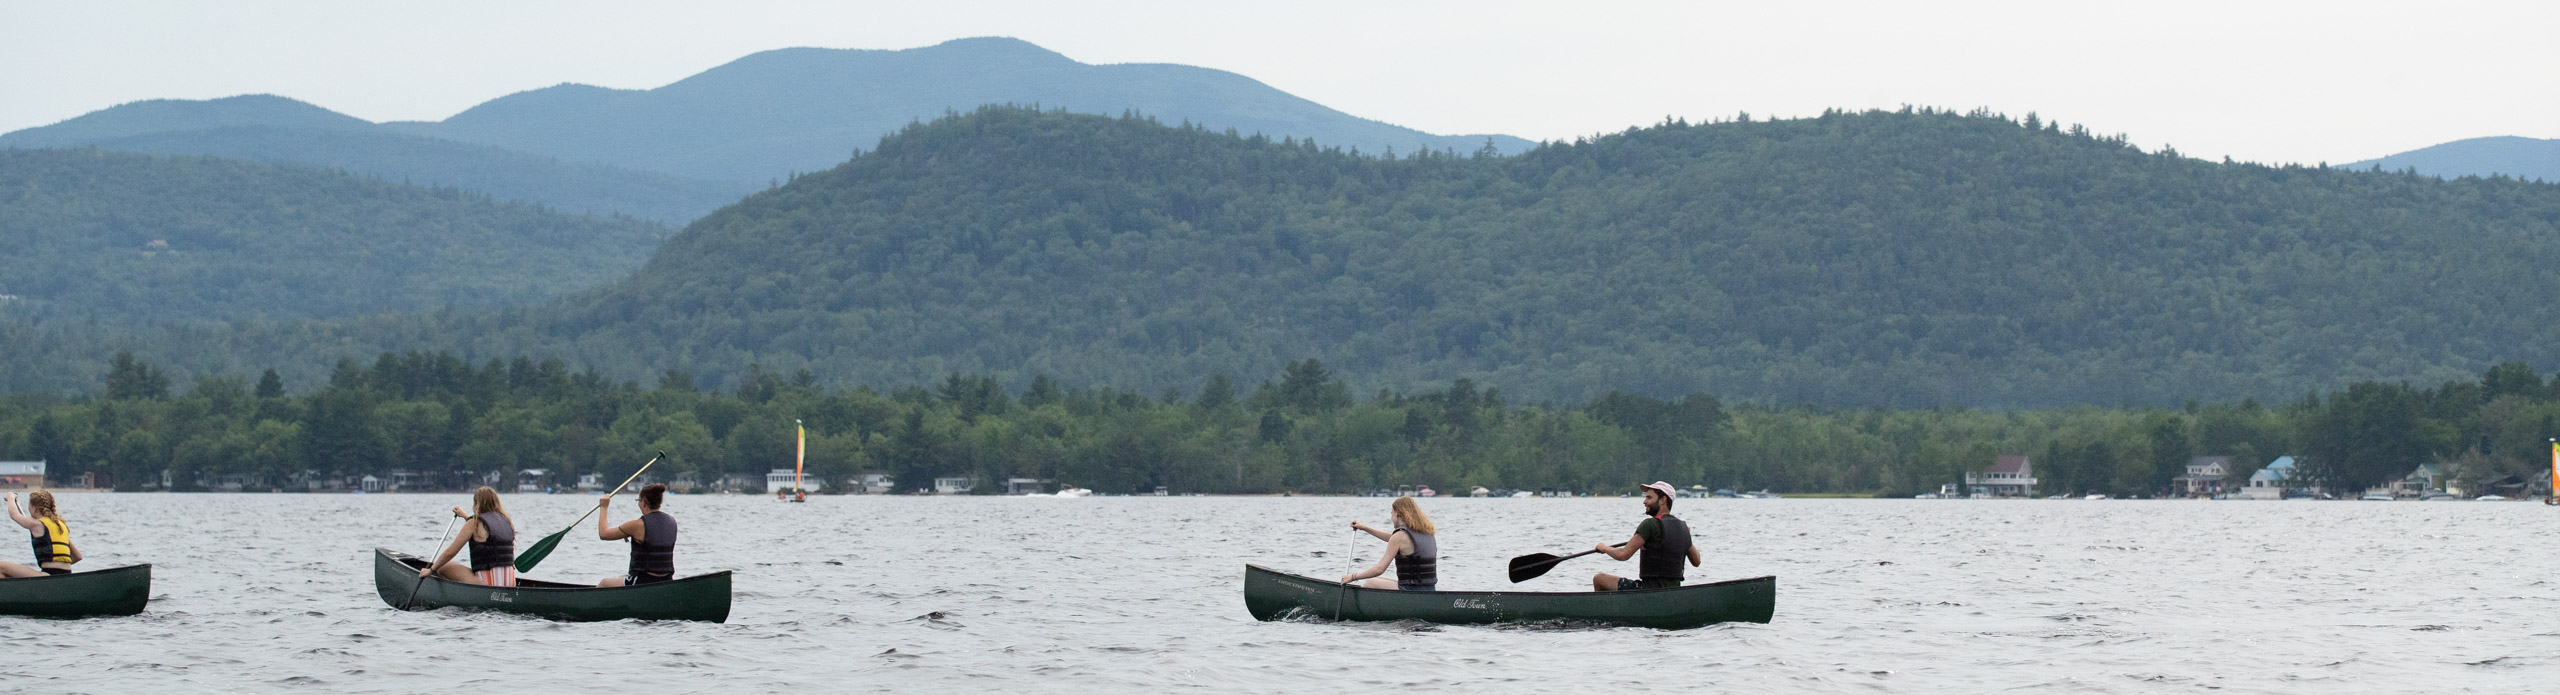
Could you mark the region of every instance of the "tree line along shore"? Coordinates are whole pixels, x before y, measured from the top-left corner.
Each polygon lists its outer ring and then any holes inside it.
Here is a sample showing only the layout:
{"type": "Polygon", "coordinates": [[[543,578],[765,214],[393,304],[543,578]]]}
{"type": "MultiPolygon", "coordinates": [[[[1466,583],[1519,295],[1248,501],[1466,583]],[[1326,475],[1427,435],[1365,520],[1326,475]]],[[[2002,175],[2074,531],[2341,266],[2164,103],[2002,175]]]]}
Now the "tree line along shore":
{"type": "Polygon", "coordinates": [[[1026,389],[1006,389],[995,377],[952,374],[935,385],[826,391],[812,373],[753,370],[730,392],[703,391],[686,371],[667,370],[650,386],[527,356],[475,364],[448,353],[383,354],[370,365],[341,359],[323,386],[289,394],[277,374],[200,376],[181,387],[153,364],[118,354],[94,395],[18,393],[0,399],[0,459],[46,462],[45,483],[142,491],[347,489],[365,475],[412,489],[451,489],[499,482],[568,489],[585,475],[618,481],[659,450],[671,455],[651,476],[707,490],[793,466],[796,421],[807,426],[806,471],[829,491],[857,489],[865,472],[895,481],[888,492],[931,491],[935,479],[963,479],[985,493],[1014,478],[1045,479],[1102,493],[1339,494],[1403,486],[1614,492],[1648,481],[1799,493],[1904,496],[1934,492],[2005,455],[2033,456],[2041,490],[2133,496],[2166,495],[2190,457],[2228,455],[2233,479],[2243,479],[2279,456],[2296,456],[2295,482],[2338,490],[2387,485],[2421,463],[2435,463],[2449,481],[2471,484],[2537,474],[2560,423],[2560,374],[2547,381],[2523,363],[2498,364],[2476,379],[2425,387],[2370,381],[2285,402],[2189,403],[2179,407],[2085,406],[2038,410],[1823,408],[1724,402],[1704,392],[1671,399],[1616,392],[1576,404],[1510,402],[1497,387],[1461,379],[1437,391],[1357,393],[1325,364],[1306,358],[1250,386],[1219,375],[1194,388],[1148,393],[1035,378],[1026,389]]]}

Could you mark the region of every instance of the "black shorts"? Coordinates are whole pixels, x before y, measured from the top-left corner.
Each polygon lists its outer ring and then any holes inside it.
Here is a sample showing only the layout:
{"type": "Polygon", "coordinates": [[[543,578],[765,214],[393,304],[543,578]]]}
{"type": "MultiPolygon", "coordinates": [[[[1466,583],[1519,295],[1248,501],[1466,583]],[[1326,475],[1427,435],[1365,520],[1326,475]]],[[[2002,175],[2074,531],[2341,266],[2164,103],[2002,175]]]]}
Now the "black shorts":
{"type": "Polygon", "coordinates": [[[65,575],[73,573],[73,570],[65,568],[44,567],[40,570],[49,575],[65,575]]]}
{"type": "Polygon", "coordinates": [[[662,575],[643,573],[627,574],[625,578],[625,586],[635,586],[663,582],[672,581],[672,574],[662,575]]]}
{"type": "Polygon", "coordinates": [[[1621,577],[1617,581],[1617,591],[1630,591],[1650,589],[1671,588],[1679,586],[1679,582],[1675,580],[1659,580],[1650,582],[1638,579],[1621,577]]]}

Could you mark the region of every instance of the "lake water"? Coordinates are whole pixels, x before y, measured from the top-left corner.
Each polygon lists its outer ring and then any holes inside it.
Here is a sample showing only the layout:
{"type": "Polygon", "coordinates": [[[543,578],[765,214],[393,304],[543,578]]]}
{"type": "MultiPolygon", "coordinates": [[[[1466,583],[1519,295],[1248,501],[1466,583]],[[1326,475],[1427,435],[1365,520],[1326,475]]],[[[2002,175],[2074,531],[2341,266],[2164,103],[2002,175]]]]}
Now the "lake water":
{"type": "MultiPolygon", "coordinates": [[[[667,508],[685,524],[680,571],[736,570],[735,605],[728,624],[638,623],[564,624],[507,615],[392,611],[374,594],[370,548],[427,552],[463,495],[208,495],[80,494],[61,497],[91,568],[155,562],[153,601],[140,617],[64,621],[0,618],[13,654],[0,676],[18,692],[324,691],[329,692],[911,692],[958,687],[1021,692],[1338,692],[1383,686],[1435,691],[1506,692],[1721,690],[1743,692],[2520,692],[2560,688],[2559,510],[2533,503],[1793,500],[1683,500],[1707,561],[1691,580],[1777,575],[1776,621],[1681,631],[1254,622],[1239,594],[1245,562],[1332,578],[1380,546],[1344,528],[1352,518],[1383,524],[1388,500],[1344,498],[816,498],[799,506],[757,497],[674,496],[667,508]]],[[[1509,557],[1625,539],[1641,514],[1635,499],[1426,499],[1441,528],[1443,589],[1498,589],[1509,557]]],[[[623,547],[574,535],[531,576],[588,581],[621,572],[623,547]]],[[[521,495],[507,501],[528,540],[567,525],[593,498],[521,495]]],[[[1585,556],[1519,588],[1572,591],[1596,571],[1630,572],[1632,564],[1585,556]]]]}

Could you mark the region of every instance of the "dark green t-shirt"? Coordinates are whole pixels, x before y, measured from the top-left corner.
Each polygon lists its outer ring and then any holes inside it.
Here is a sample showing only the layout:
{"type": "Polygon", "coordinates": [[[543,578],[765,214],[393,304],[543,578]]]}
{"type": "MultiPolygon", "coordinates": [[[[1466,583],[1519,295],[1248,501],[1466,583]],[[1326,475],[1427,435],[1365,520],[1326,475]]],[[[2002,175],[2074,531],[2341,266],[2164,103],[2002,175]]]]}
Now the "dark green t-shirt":
{"type": "Polygon", "coordinates": [[[1635,534],[1643,538],[1647,547],[1658,547],[1658,543],[1662,540],[1662,526],[1657,518],[1647,517],[1639,525],[1635,534]]]}

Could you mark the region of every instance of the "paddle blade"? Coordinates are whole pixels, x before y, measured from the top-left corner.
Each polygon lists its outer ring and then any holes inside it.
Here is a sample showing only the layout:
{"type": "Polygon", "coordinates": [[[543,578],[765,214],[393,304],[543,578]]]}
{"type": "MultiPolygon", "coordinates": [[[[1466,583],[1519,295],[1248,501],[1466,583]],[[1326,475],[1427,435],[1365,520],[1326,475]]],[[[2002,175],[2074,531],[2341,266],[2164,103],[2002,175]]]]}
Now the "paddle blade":
{"type": "Polygon", "coordinates": [[[1509,578],[1511,582],[1516,583],[1541,576],[1555,567],[1562,558],[1552,554],[1538,553],[1515,557],[1509,564],[1509,578]]]}
{"type": "Polygon", "coordinates": [[[528,573],[554,549],[570,529],[564,529],[539,540],[518,554],[514,563],[517,574],[528,573]]]}

